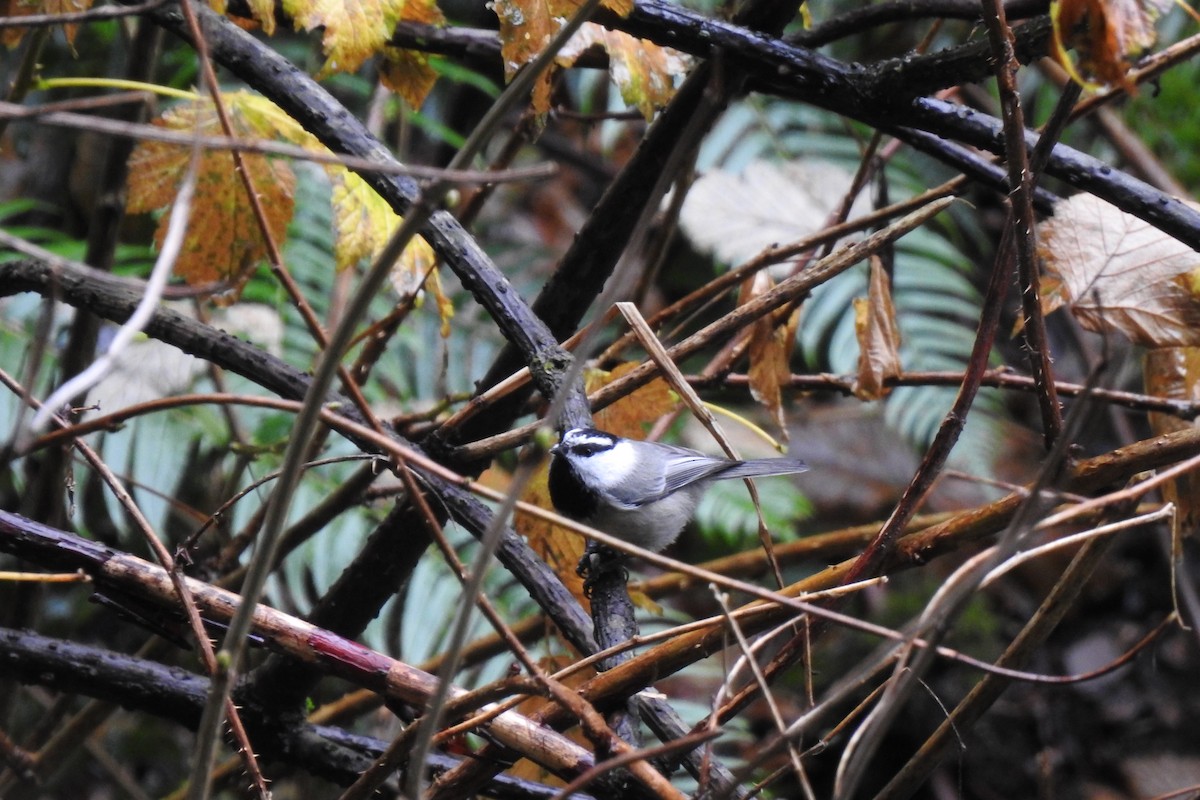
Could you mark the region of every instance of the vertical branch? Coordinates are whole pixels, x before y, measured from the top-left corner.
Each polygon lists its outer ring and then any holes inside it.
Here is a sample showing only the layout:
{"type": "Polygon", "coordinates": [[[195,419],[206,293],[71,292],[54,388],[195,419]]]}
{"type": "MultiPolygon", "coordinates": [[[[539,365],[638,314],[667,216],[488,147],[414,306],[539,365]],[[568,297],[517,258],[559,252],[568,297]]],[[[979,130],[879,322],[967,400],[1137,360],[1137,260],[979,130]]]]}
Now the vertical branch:
{"type": "Polygon", "coordinates": [[[1010,193],[1009,197],[1011,218],[1015,232],[1014,251],[1021,290],[1021,299],[1024,317],[1024,334],[1032,376],[1037,384],[1045,444],[1049,448],[1062,432],[1062,417],[1051,367],[1049,348],[1041,307],[1039,278],[1036,259],[1036,232],[1032,201],[1033,179],[1025,143],[1025,125],[1016,79],[1019,63],[1015,55],[1013,34],[1006,20],[1004,7],[1000,0],[981,0],[982,16],[987,27],[1001,104],[1010,193]]]}

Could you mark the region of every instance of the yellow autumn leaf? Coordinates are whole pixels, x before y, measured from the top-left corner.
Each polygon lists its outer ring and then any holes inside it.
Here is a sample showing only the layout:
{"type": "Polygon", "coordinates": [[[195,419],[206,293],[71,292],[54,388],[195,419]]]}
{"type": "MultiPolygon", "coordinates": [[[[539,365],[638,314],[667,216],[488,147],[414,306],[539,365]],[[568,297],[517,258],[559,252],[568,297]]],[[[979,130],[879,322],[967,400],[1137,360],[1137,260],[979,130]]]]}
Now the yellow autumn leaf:
{"type": "Polygon", "coordinates": [[[328,149],[294,119],[275,104],[262,96],[248,91],[237,91],[222,96],[229,108],[238,115],[256,136],[267,139],[280,139],[316,152],[329,153],[328,149]]]}
{"type": "Polygon", "coordinates": [[[297,27],[310,31],[319,28],[323,29],[322,46],[327,59],[319,74],[323,77],[336,72],[354,72],[369,58],[382,52],[400,20],[438,25],[445,24],[444,16],[433,0],[283,0],[283,12],[293,19],[297,27]]]}
{"type": "Polygon", "coordinates": [[[557,62],[563,66],[572,66],[585,51],[592,47],[602,47],[609,56],[611,80],[618,88],[625,103],[636,107],[649,122],[657,110],[668,103],[675,91],[675,76],[684,74],[687,66],[682,55],[678,52],[629,35],[623,32],[610,30],[593,23],[585,23],[560,52],[557,62]]]}
{"type": "MultiPolygon", "coordinates": [[[[244,187],[236,172],[232,152],[204,150],[200,156],[195,197],[192,204],[187,234],[175,266],[175,273],[191,284],[234,278],[267,256],[266,244],[244,187]]],[[[131,213],[143,213],[171,207],[187,169],[191,154],[190,147],[169,142],[140,142],[131,155],[127,210],[131,213]]],[[[248,152],[241,157],[245,169],[259,195],[269,231],[276,244],[282,246],[294,206],[295,177],[287,163],[248,152]]],[[[175,106],[153,122],[157,126],[207,135],[224,134],[211,101],[204,99],[175,106]]],[[[237,94],[225,97],[234,134],[249,140],[262,137],[260,127],[245,115],[237,94]]],[[[164,212],[155,234],[160,247],[170,218],[164,212]]]]}
{"type": "MultiPolygon", "coordinates": [[[[333,220],[335,236],[335,262],[339,271],[351,266],[364,258],[376,258],[403,220],[358,174],[336,167],[331,169],[333,220]]],[[[424,238],[417,236],[410,242],[392,269],[390,276],[393,287],[403,297],[415,294],[423,289],[434,297],[442,325],[442,335],[448,335],[453,306],[443,291],[436,268],[436,255],[424,238]]]]}
{"type": "MultiPolygon", "coordinates": [[[[511,80],[518,70],[544,50],[553,37],[581,5],[580,0],[494,0],[491,6],[498,18],[501,43],[501,52],[506,80],[511,80]]],[[[533,88],[532,108],[538,114],[549,110],[550,89],[554,70],[545,70],[533,88]]],[[[602,0],[603,6],[623,17],[633,10],[633,0],[602,0]]]]}

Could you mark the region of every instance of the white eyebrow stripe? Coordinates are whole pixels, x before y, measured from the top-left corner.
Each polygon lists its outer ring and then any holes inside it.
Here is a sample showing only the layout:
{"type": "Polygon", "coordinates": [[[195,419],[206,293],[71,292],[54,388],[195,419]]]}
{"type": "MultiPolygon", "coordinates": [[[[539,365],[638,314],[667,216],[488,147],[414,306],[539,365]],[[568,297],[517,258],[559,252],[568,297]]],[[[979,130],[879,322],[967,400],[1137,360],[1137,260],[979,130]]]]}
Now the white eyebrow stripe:
{"type": "Polygon", "coordinates": [[[568,432],[564,437],[563,443],[571,447],[582,445],[597,445],[607,447],[612,447],[615,443],[613,437],[604,435],[587,433],[580,429],[576,429],[568,432]]]}

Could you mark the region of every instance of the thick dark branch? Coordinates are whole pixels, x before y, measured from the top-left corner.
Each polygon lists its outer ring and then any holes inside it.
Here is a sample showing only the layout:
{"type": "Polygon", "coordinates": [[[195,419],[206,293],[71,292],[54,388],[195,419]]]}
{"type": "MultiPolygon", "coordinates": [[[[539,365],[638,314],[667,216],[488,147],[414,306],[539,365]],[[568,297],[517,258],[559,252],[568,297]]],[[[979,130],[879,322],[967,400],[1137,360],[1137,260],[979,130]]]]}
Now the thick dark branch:
{"type": "MultiPolygon", "coordinates": [[[[643,0],[625,20],[608,13],[599,18],[606,25],[705,59],[718,49],[728,61],[748,70],[755,89],[806,102],[867,123],[903,139],[963,169],[961,154],[937,147],[930,136],[957,141],[999,155],[1003,153],[1003,129],[1000,120],[973,109],[928,97],[907,98],[939,88],[984,79],[990,74],[987,42],[983,41],[924,57],[868,66],[848,65],[806,49],[677,7],[643,0]]],[[[1088,191],[1200,251],[1200,212],[1103,162],[1059,143],[1048,158],[1046,173],[1077,189],[1088,191]]],[[[1016,29],[1016,56],[1023,62],[1045,54],[1049,35],[1048,21],[1039,18],[1016,29]]],[[[1045,211],[1048,196],[1039,192],[1037,203],[1045,211]]],[[[1026,132],[1027,145],[1032,149],[1038,135],[1026,132]]]]}
{"type": "MultiPolygon", "coordinates": [[[[35,633],[0,628],[0,673],[29,685],[39,685],[53,690],[111,702],[131,710],[150,714],[192,729],[198,724],[210,681],[188,671],[94,647],[43,636],[35,633]]],[[[254,743],[260,754],[271,760],[284,762],[343,785],[351,783],[386,746],[386,742],[331,727],[296,722],[283,727],[278,719],[263,719],[254,705],[243,707],[243,718],[255,733],[254,743]]],[[[543,785],[499,775],[488,789],[489,795],[510,798],[551,798],[558,792],[543,785]]],[[[457,766],[459,760],[432,753],[428,764],[435,775],[457,766]]],[[[573,795],[579,800],[588,800],[584,795],[573,795]]]]}
{"type": "MultiPolygon", "coordinates": [[[[880,69],[848,66],[818,53],[678,9],[651,2],[640,2],[626,22],[606,19],[605,23],[650,40],[702,56],[717,48],[757,78],[757,87],[866,122],[886,132],[900,134],[904,128],[913,128],[998,154],[1003,154],[1003,126],[997,118],[959,105],[927,97],[905,100],[910,94],[877,77],[880,69]]],[[[1076,188],[1090,192],[1196,249],[1200,249],[1200,212],[1093,157],[1061,144],[1055,146],[1046,164],[1046,173],[1076,188]]],[[[968,55],[963,62],[974,64],[981,78],[987,74],[986,43],[981,43],[977,55],[968,55]]],[[[959,81],[963,74],[942,68],[943,80],[959,81]]],[[[1034,132],[1026,132],[1027,147],[1034,148],[1038,137],[1034,132]]],[[[1018,36],[1017,55],[1021,57],[1021,44],[1026,24],[1018,36]]],[[[1038,37],[1046,35],[1045,23],[1037,23],[1038,37]]],[[[1025,42],[1036,51],[1035,42],[1025,42]]]]}
{"type": "MultiPolygon", "coordinates": [[[[239,374],[280,397],[296,400],[303,399],[310,377],[253,345],[167,309],[159,309],[144,330],[147,334],[187,353],[239,374]]],[[[74,306],[85,306],[98,316],[121,323],[129,317],[141,296],[141,284],[65,264],[52,267],[41,262],[25,261],[0,265],[0,296],[26,291],[53,297],[74,306]]],[[[573,645],[586,652],[594,651],[590,620],[552,570],[510,529],[506,529],[496,555],[561,629],[573,645]]],[[[418,472],[425,486],[445,503],[451,515],[475,535],[482,535],[492,519],[491,511],[463,489],[436,475],[418,472]]],[[[327,400],[347,419],[364,424],[350,400],[332,393],[327,400]]],[[[406,448],[419,453],[421,449],[388,429],[387,434],[406,448]]],[[[378,452],[370,442],[355,442],[367,452],[378,452]]]]}
{"type": "MultiPolygon", "coordinates": [[[[565,390],[569,397],[563,419],[571,425],[591,419],[581,387],[563,387],[562,378],[571,359],[468,232],[446,211],[435,212],[420,232],[494,320],[507,340],[520,351],[539,391],[548,399],[565,390]]],[[[331,150],[387,163],[396,159],[349,111],[311,78],[286,59],[227,20],[200,6],[210,56],[277,104],[331,150]]],[[[420,185],[409,177],[365,172],[361,177],[402,216],[422,192],[420,185]]],[[[150,16],[156,23],[187,40],[187,27],[177,6],[154,10],[150,16]]]]}
{"type": "MultiPolygon", "coordinates": [[[[851,9],[805,30],[786,37],[789,42],[809,47],[818,47],[833,41],[890,23],[934,18],[976,21],[980,19],[979,4],[974,0],[894,0],[851,9]]],[[[1012,0],[1004,5],[1008,19],[1020,19],[1046,13],[1048,3],[1044,0],[1012,0]]]]}

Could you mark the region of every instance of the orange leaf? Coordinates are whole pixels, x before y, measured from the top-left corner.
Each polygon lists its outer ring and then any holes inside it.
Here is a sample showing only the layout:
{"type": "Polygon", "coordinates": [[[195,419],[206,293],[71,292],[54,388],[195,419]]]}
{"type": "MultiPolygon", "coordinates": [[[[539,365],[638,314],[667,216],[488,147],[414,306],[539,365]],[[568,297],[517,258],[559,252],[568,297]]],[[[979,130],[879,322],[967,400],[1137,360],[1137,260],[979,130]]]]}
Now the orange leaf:
{"type": "Polygon", "coordinates": [[[402,21],[441,25],[446,21],[434,0],[283,0],[283,11],[295,21],[296,27],[311,31],[320,27],[324,31],[322,43],[327,59],[320,72],[321,77],[337,72],[354,72],[369,58],[383,51],[397,24],[402,21]]]}
{"type": "MultiPolygon", "coordinates": [[[[748,349],[749,367],[748,374],[750,391],[755,400],[762,404],[770,411],[785,439],[789,436],[784,417],[782,389],[790,381],[791,369],[790,360],[794,349],[796,328],[800,314],[796,311],[788,315],[782,322],[774,315],[769,315],[758,320],[751,327],[748,349]]],[[[766,271],[760,271],[743,281],[738,305],[743,305],[774,287],[774,281],[766,271]]]]}
{"type": "MultiPolygon", "coordinates": [[[[585,540],[571,531],[542,519],[518,510],[514,516],[514,528],[526,538],[530,546],[560,577],[564,585],[582,604],[587,602],[583,589],[583,579],[577,575],[577,566],[584,552],[585,540]]],[[[527,483],[522,499],[526,502],[548,510],[553,508],[548,489],[548,460],[527,483]]]]}
{"type": "MultiPolygon", "coordinates": [[[[0,17],[16,17],[47,14],[59,14],[86,11],[92,7],[94,0],[3,0],[0,4],[0,17]]],[[[19,44],[27,29],[22,27],[9,27],[0,32],[0,36],[5,46],[12,48],[19,44]]],[[[73,23],[62,26],[69,45],[73,45],[79,24],[73,23]]]]}
{"type": "Polygon", "coordinates": [[[389,47],[384,49],[384,59],[380,65],[380,78],[385,86],[395,92],[413,109],[420,109],[436,81],[439,74],[429,65],[429,58],[425,54],[410,50],[403,50],[389,47]]]}
{"type": "MultiPolygon", "coordinates": [[[[1200,348],[1194,347],[1153,348],[1147,352],[1144,361],[1144,383],[1147,394],[1189,402],[1200,402],[1200,348]]],[[[1163,499],[1176,505],[1178,512],[1174,519],[1175,531],[1179,536],[1194,537],[1200,529],[1200,474],[1191,472],[1164,484],[1162,489],[1163,499]]],[[[1156,435],[1185,430],[1195,426],[1197,422],[1183,420],[1173,415],[1152,412],[1147,416],[1151,429],[1156,435]]]]}
{"type": "MultiPolygon", "coordinates": [[[[596,427],[623,437],[642,439],[645,435],[647,427],[659,418],[677,408],[680,401],[663,379],[655,379],[595,414],[594,419],[596,427]]],[[[635,369],[639,364],[627,361],[610,371],[592,369],[585,372],[585,388],[590,393],[596,391],[635,369]]]]}
{"type": "Polygon", "coordinates": [[[1135,88],[1127,78],[1131,59],[1148,49],[1156,39],[1155,22],[1172,0],[1055,0],[1051,4],[1051,14],[1054,30],[1054,49],[1057,60],[1082,85],[1094,87],[1095,83],[1120,85],[1130,90],[1135,88]],[[1065,51],[1072,46],[1079,55],[1078,70],[1065,51]]]}
{"type": "Polygon", "coordinates": [[[878,255],[870,258],[870,275],[867,299],[854,298],[855,329],[860,349],[858,368],[854,389],[855,395],[863,400],[878,400],[887,395],[890,390],[885,381],[901,373],[902,369],[899,354],[900,336],[889,278],[878,255]]]}
{"type": "MultiPolygon", "coordinates": [[[[234,278],[267,255],[266,245],[230,152],[209,150],[201,154],[198,169],[196,193],[191,210],[187,234],[174,271],[191,284],[234,278]]],[[[189,164],[190,147],[161,142],[141,142],[130,157],[128,211],[133,214],[153,211],[172,205],[189,164]]],[[[243,164],[259,195],[271,236],[281,246],[293,211],[295,178],[288,164],[256,154],[242,154],[243,164]]],[[[211,101],[204,100],[180,105],[164,113],[154,124],[175,130],[195,131],[207,136],[223,133],[211,101]]],[[[241,111],[236,94],[226,97],[235,135],[255,139],[259,133],[241,111]]],[[[164,212],[156,232],[156,242],[161,246],[170,217],[164,212]]]]}

